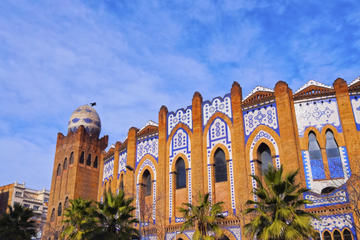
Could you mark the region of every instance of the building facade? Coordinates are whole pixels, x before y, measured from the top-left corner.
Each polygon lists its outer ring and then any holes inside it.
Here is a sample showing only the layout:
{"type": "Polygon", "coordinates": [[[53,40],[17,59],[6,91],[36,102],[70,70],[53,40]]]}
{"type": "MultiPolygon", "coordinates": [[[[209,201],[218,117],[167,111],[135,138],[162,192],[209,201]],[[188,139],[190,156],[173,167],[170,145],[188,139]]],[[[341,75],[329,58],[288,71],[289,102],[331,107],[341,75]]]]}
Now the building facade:
{"type": "Polygon", "coordinates": [[[5,213],[8,206],[14,207],[16,203],[28,208],[32,209],[34,214],[34,219],[37,224],[37,239],[40,239],[42,233],[43,227],[46,222],[46,217],[48,208],[48,204],[50,192],[44,189],[42,190],[38,190],[30,189],[25,187],[25,183],[21,184],[14,182],[16,183],[6,185],[0,187],[0,214],[5,213]]]}
{"type": "MultiPolygon", "coordinates": [[[[347,183],[359,174],[360,149],[360,78],[348,84],[342,79],[338,79],[330,86],[311,80],[294,93],[285,82],[279,81],[273,89],[257,87],[244,98],[239,84],[235,81],[229,94],[209,100],[203,100],[199,92],[194,93],[191,105],[171,112],[164,106],[160,107],[158,123],[150,122],[140,129],[133,127],[129,129],[127,138],[123,141],[119,141],[106,152],[107,136],[99,139],[100,127],[100,119],[94,109],[88,106],[81,106],[71,115],[67,137],[59,133],[55,158],[47,222],[56,233],[62,230],[61,215],[67,199],[81,197],[101,201],[104,190],[110,189],[115,192],[122,188],[128,196],[135,197],[136,217],[140,220],[139,229],[150,239],[191,239],[193,231],[179,232],[181,224],[184,220],[178,210],[183,202],[195,202],[199,193],[210,193],[211,201],[223,201],[225,219],[221,224],[225,230],[226,239],[248,239],[242,228],[248,218],[242,215],[247,200],[255,198],[251,191],[257,184],[251,179],[250,174],[263,174],[269,164],[277,167],[284,166],[285,172],[300,169],[298,181],[311,190],[303,196],[314,202],[305,209],[321,216],[318,220],[314,220],[313,224],[322,239],[357,239],[356,230],[358,220],[350,200],[351,193],[347,183]],[[67,162],[69,158],[73,159],[71,165],[67,162]]],[[[45,239],[53,239],[50,234],[45,239]]]]}

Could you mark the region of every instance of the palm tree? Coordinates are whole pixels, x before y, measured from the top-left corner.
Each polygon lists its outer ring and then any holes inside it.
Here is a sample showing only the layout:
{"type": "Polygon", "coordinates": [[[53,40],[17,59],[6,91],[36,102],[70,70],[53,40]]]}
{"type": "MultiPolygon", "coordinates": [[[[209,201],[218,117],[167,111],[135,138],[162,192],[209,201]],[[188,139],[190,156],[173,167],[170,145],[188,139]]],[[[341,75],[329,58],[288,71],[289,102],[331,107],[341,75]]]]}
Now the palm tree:
{"type": "Polygon", "coordinates": [[[32,210],[28,208],[24,207],[15,202],[14,207],[9,206],[9,212],[4,214],[0,217],[0,239],[3,240],[7,239],[18,240],[30,240],[31,238],[36,236],[36,222],[33,220],[34,214],[32,210]]]}
{"type": "Polygon", "coordinates": [[[98,226],[95,232],[93,239],[107,239],[111,240],[120,239],[124,240],[139,236],[139,232],[135,227],[134,229],[134,224],[138,223],[137,219],[133,217],[132,212],[136,209],[131,205],[133,200],[132,198],[125,198],[125,193],[121,189],[117,195],[113,195],[111,191],[105,192],[103,199],[104,199],[103,203],[98,203],[98,208],[96,214],[98,221],[98,226]]]}
{"type": "Polygon", "coordinates": [[[70,206],[64,210],[64,219],[63,221],[65,225],[64,231],[62,232],[61,237],[71,240],[82,240],[89,239],[89,237],[92,233],[96,227],[95,209],[92,201],[82,199],[78,198],[79,199],[70,200],[70,206]]]}
{"type": "Polygon", "coordinates": [[[309,237],[313,237],[315,232],[311,224],[311,220],[317,216],[303,210],[304,205],[312,203],[311,201],[303,199],[302,195],[309,190],[301,187],[295,181],[298,171],[290,172],[283,178],[283,169],[281,165],[280,169],[276,169],[271,166],[264,176],[264,185],[258,176],[252,175],[252,178],[256,181],[257,185],[253,192],[258,200],[249,200],[245,203],[252,206],[245,210],[245,214],[254,214],[255,216],[250,222],[245,225],[245,232],[253,238],[267,240],[278,240],[309,239],[309,237]]]}
{"type": "Polygon", "coordinates": [[[199,205],[194,205],[190,203],[183,203],[184,207],[179,209],[183,216],[185,220],[181,227],[181,232],[187,229],[191,228],[195,228],[195,232],[193,236],[193,240],[206,240],[215,239],[215,237],[219,237],[224,233],[217,223],[217,222],[225,217],[222,214],[222,206],[223,202],[219,202],[212,204],[209,200],[209,194],[202,195],[200,192],[198,201],[199,205]],[[212,231],[216,236],[209,236],[212,231]]]}

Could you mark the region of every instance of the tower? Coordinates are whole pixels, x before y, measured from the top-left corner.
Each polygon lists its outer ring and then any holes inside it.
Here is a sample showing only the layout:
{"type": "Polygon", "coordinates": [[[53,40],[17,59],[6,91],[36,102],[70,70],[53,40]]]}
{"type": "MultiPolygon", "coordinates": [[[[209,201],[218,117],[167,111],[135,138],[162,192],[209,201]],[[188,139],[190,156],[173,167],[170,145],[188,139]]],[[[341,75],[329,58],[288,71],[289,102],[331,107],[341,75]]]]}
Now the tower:
{"type": "Polygon", "coordinates": [[[84,105],[77,108],[71,115],[68,125],[68,132],[65,137],[62,133],[58,133],[51,185],[49,204],[47,218],[43,233],[42,239],[47,240],[54,240],[59,238],[59,235],[63,229],[63,211],[69,205],[69,200],[79,198],[93,200],[97,199],[99,176],[99,171],[102,157],[101,154],[108,144],[108,136],[99,138],[101,127],[101,122],[98,114],[95,109],[87,105],[84,105]]]}

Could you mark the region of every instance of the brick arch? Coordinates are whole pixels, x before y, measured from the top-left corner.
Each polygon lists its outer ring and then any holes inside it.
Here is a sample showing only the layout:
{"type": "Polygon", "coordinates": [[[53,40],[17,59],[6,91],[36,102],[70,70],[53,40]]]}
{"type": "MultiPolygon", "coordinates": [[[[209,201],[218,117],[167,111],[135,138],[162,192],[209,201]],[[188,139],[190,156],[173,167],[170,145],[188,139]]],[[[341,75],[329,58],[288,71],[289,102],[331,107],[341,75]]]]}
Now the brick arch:
{"type": "Polygon", "coordinates": [[[321,133],[317,128],[313,127],[309,127],[305,129],[303,136],[303,145],[304,149],[308,150],[309,140],[309,134],[311,131],[314,132],[315,135],[318,142],[320,146],[320,148],[325,148],[325,142],[324,138],[323,138],[321,133]]]}
{"type": "Polygon", "coordinates": [[[343,240],[344,238],[344,231],[347,230],[351,233],[352,240],[356,239],[355,238],[354,236],[357,234],[353,234],[355,233],[350,229],[351,228],[345,227],[341,230],[343,231],[340,231],[342,238],[343,240]]]}
{"type": "Polygon", "coordinates": [[[168,137],[167,144],[168,148],[170,145],[171,141],[173,137],[176,133],[178,129],[182,128],[185,132],[186,131],[190,139],[192,136],[192,132],[189,127],[185,124],[180,122],[180,123],[177,124],[172,130],[168,137]]]}
{"type": "Polygon", "coordinates": [[[153,165],[155,168],[155,173],[152,169],[150,172],[154,172],[153,173],[156,178],[156,170],[158,166],[156,159],[150,154],[145,154],[147,155],[144,155],[142,159],[138,162],[137,167],[135,171],[135,176],[139,176],[139,171],[140,173],[141,168],[145,161],[151,161],[153,165]]]}
{"type": "Polygon", "coordinates": [[[337,143],[339,147],[345,145],[345,141],[344,138],[343,133],[339,133],[337,129],[333,126],[329,124],[323,127],[321,133],[321,137],[324,141],[324,148],[326,145],[326,132],[327,130],[331,130],[337,143]]]}
{"type": "Polygon", "coordinates": [[[270,149],[271,155],[274,159],[275,158],[277,154],[278,156],[277,151],[275,147],[272,142],[267,139],[260,139],[260,140],[255,143],[257,144],[255,144],[253,149],[255,150],[253,151],[252,152],[252,159],[254,159],[254,160],[258,158],[257,154],[257,150],[262,143],[266,144],[270,149]]]}
{"type": "Polygon", "coordinates": [[[181,238],[181,239],[186,240],[191,240],[185,233],[181,233],[179,234],[175,234],[177,235],[173,237],[173,240],[177,240],[181,238]]]}
{"type": "MultiPolygon", "coordinates": [[[[219,118],[225,121],[228,126],[229,126],[231,132],[232,130],[232,125],[233,125],[232,121],[228,116],[223,113],[219,112],[214,113],[212,116],[207,122],[203,129],[203,133],[207,133],[211,125],[216,118],[219,118]]],[[[204,141],[206,141],[206,134],[204,134],[204,141]]]]}
{"type": "Polygon", "coordinates": [[[189,160],[188,160],[187,156],[184,155],[186,154],[180,153],[179,153],[175,155],[174,160],[172,163],[171,168],[171,172],[172,172],[176,171],[175,166],[175,165],[177,161],[180,157],[184,160],[185,164],[185,168],[189,168],[190,166],[189,160]]]}
{"type": "Polygon", "coordinates": [[[223,234],[231,240],[238,240],[231,231],[225,228],[223,230],[223,234]]]}

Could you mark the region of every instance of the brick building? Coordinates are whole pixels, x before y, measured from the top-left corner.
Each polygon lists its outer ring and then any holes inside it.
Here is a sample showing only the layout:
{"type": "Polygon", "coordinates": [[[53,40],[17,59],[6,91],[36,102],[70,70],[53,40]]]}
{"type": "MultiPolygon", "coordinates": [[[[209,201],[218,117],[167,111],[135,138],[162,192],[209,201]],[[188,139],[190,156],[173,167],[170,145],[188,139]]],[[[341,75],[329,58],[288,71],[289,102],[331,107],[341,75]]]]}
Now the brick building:
{"type": "Polygon", "coordinates": [[[7,207],[10,206],[14,207],[14,204],[17,203],[25,207],[32,209],[34,214],[34,219],[38,225],[37,230],[37,239],[40,239],[43,227],[46,222],[46,216],[48,208],[48,203],[50,192],[44,189],[40,190],[29,189],[25,187],[25,183],[21,184],[16,182],[15,183],[6,185],[4,186],[0,186],[0,214],[1,214],[7,211],[7,207]]]}
{"type": "Polygon", "coordinates": [[[278,82],[273,89],[257,87],[244,98],[240,85],[234,81],[229,94],[205,101],[197,91],[193,96],[191,105],[171,112],[164,106],[160,107],[158,124],[150,121],[141,129],[131,127],[125,140],[119,141],[105,153],[108,136],[99,138],[101,125],[99,116],[91,106],[82,106],[75,110],[70,119],[67,137],[60,133],[58,135],[47,221],[50,227],[45,239],[54,239],[54,235],[61,230],[62,211],[69,199],[80,197],[101,201],[103,191],[110,188],[114,192],[121,188],[130,196],[135,197],[136,215],[141,222],[140,227],[150,239],[163,238],[168,239],[191,239],[193,232],[178,233],[183,220],[177,209],[184,202],[193,202],[199,192],[210,192],[212,201],[223,201],[225,220],[221,223],[225,230],[226,239],[247,239],[241,228],[247,220],[242,214],[246,201],[254,197],[251,192],[256,183],[248,175],[253,174],[263,174],[269,163],[277,167],[282,164],[286,171],[301,169],[298,180],[311,191],[303,196],[314,201],[312,205],[307,205],[306,209],[320,215],[320,219],[312,222],[323,239],[357,239],[355,224],[357,220],[349,200],[349,191],[346,184],[352,175],[359,175],[360,142],[360,78],[348,84],[342,79],[337,79],[331,87],[311,80],[294,93],[285,82],[278,82]]]}

